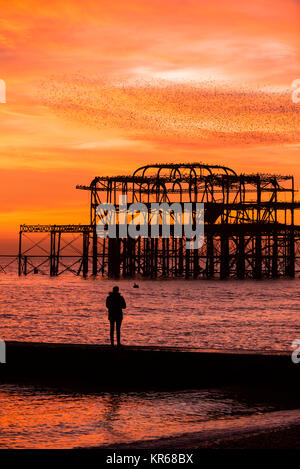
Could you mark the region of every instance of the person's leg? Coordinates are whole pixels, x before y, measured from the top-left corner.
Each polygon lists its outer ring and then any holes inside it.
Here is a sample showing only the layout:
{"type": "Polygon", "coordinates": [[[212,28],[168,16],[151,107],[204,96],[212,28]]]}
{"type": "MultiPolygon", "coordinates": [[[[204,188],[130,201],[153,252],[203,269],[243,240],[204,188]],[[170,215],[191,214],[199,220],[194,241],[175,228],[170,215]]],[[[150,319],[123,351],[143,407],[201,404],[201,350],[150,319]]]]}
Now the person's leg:
{"type": "Polygon", "coordinates": [[[121,328],[122,318],[120,321],[119,319],[116,323],[117,339],[118,346],[119,345],[121,345],[120,336],[121,338],[121,328]]]}
{"type": "Polygon", "coordinates": [[[111,344],[113,347],[114,343],[114,321],[112,320],[110,320],[110,336],[111,344]]]}

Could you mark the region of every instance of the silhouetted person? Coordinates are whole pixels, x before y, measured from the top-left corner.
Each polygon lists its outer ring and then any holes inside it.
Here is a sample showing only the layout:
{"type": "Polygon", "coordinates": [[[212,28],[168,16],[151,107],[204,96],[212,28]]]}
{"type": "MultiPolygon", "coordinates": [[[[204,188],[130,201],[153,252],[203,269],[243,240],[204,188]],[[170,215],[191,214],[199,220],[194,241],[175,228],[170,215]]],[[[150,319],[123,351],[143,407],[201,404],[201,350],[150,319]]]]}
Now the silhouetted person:
{"type": "Polygon", "coordinates": [[[110,322],[110,335],[111,345],[114,346],[114,327],[116,323],[117,344],[120,346],[121,344],[120,339],[120,335],[121,325],[123,317],[123,312],[122,310],[126,308],[126,303],[123,297],[119,292],[119,286],[114,286],[112,292],[110,292],[106,300],[106,306],[108,309],[108,318],[110,322]]]}

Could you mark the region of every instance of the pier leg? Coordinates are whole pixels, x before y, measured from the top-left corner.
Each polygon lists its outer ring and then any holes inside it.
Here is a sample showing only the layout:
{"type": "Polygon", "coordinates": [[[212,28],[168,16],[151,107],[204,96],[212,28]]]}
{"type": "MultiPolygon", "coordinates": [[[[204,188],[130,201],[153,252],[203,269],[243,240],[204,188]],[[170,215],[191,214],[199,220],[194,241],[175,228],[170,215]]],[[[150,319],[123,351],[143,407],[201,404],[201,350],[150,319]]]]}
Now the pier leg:
{"type": "Polygon", "coordinates": [[[154,238],[154,254],[153,252],[154,260],[154,278],[157,278],[158,272],[158,238],[154,238]]]}
{"type": "Polygon", "coordinates": [[[177,259],[178,255],[177,244],[178,239],[174,237],[172,239],[172,248],[173,262],[174,276],[177,277],[178,273],[178,264],[177,259]]]}
{"type": "Polygon", "coordinates": [[[18,264],[18,275],[21,276],[22,274],[22,231],[20,231],[19,234],[19,247],[18,264]]]}
{"type": "Polygon", "coordinates": [[[199,253],[198,249],[194,249],[193,252],[193,277],[194,279],[198,278],[199,272],[199,253]]]}
{"type": "Polygon", "coordinates": [[[82,261],[83,269],[83,276],[85,279],[88,275],[88,269],[89,251],[89,232],[84,232],[83,235],[83,257],[82,261]]]}
{"type": "Polygon", "coordinates": [[[255,254],[254,273],[254,278],[257,279],[261,279],[262,275],[262,245],[261,234],[257,234],[255,238],[255,254]]]}
{"type": "Polygon", "coordinates": [[[240,235],[237,239],[237,257],[236,261],[237,277],[239,279],[244,279],[245,277],[245,240],[244,235],[240,235]]]}
{"type": "Polygon", "coordinates": [[[92,267],[92,274],[93,276],[97,276],[98,270],[98,239],[96,230],[96,226],[94,226],[93,229],[93,248],[92,267]]]}
{"type": "Polygon", "coordinates": [[[166,260],[167,262],[166,255],[166,239],[164,238],[162,238],[162,251],[161,255],[162,269],[162,274],[164,278],[166,275],[166,260]]]}
{"type": "Polygon", "coordinates": [[[189,249],[185,249],[185,277],[187,280],[190,276],[190,251],[189,249]]]}
{"type": "Polygon", "coordinates": [[[55,255],[55,275],[57,276],[59,272],[60,253],[61,235],[61,231],[59,231],[58,234],[58,238],[57,247],[55,255]]]}
{"type": "Polygon", "coordinates": [[[272,276],[273,278],[277,278],[278,276],[278,240],[277,233],[274,233],[273,237],[272,254],[272,276]]]}
{"type": "Polygon", "coordinates": [[[101,273],[103,277],[105,275],[106,259],[106,238],[105,238],[103,239],[102,240],[102,258],[101,273]]]}
{"type": "Polygon", "coordinates": [[[55,249],[56,233],[53,229],[50,234],[50,277],[55,276],[55,249]]]}
{"type": "Polygon", "coordinates": [[[213,236],[210,234],[208,234],[206,239],[207,245],[207,253],[206,266],[207,278],[213,278],[214,276],[214,245],[213,236]]]}
{"type": "Polygon", "coordinates": [[[296,277],[295,276],[295,247],[294,232],[293,227],[290,232],[285,235],[289,238],[287,239],[288,245],[287,262],[286,275],[292,278],[296,277]]]}
{"type": "Polygon", "coordinates": [[[108,238],[108,276],[111,278],[119,278],[120,276],[120,239],[118,238],[108,238]]]}
{"type": "Polygon", "coordinates": [[[221,252],[220,273],[220,277],[221,279],[225,279],[229,277],[229,240],[227,235],[221,235],[221,252]]]}
{"type": "Polygon", "coordinates": [[[183,239],[181,238],[179,238],[178,241],[179,246],[178,251],[178,272],[180,276],[183,274],[184,267],[183,262],[183,239]]]}
{"type": "Polygon", "coordinates": [[[169,276],[170,270],[170,238],[166,239],[166,275],[169,276]]]}
{"type": "Polygon", "coordinates": [[[150,245],[149,238],[144,238],[143,242],[144,246],[144,274],[145,276],[149,276],[150,270],[150,245]]]}
{"type": "Polygon", "coordinates": [[[130,276],[133,277],[135,276],[136,270],[136,256],[137,240],[132,238],[130,238],[130,250],[131,254],[130,261],[130,276]]]}

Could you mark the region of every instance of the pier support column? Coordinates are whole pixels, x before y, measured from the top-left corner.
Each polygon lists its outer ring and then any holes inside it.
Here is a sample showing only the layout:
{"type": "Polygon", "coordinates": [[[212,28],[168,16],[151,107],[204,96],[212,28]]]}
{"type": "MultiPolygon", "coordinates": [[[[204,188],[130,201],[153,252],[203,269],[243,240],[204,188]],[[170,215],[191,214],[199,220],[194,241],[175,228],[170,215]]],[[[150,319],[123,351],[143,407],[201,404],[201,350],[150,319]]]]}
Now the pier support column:
{"type": "Polygon", "coordinates": [[[239,235],[237,238],[237,247],[236,266],[237,278],[240,279],[244,279],[245,277],[245,239],[244,235],[239,235]]]}
{"type": "Polygon", "coordinates": [[[183,273],[184,268],[183,259],[183,240],[182,238],[178,238],[178,245],[179,243],[178,251],[178,274],[181,276],[183,273]]]}
{"type": "Polygon", "coordinates": [[[88,270],[89,252],[89,232],[84,232],[83,235],[83,256],[82,260],[83,272],[83,277],[86,278],[88,274],[88,270]]]}
{"type": "Polygon", "coordinates": [[[50,234],[50,275],[51,277],[56,275],[56,234],[55,230],[52,230],[50,234]]]}
{"type": "Polygon", "coordinates": [[[198,249],[194,249],[193,252],[193,277],[194,279],[198,278],[199,274],[199,251],[198,249]]]}
{"type": "Polygon", "coordinates": [[[156,278],[158,274],[158,238],[151,238],[150,241],[150,274],[152,278],[156,278]]]}
{"type": "Polygon", "coordinates": [[[108,276],[111,278],[119,278],[120,276],[120,261],[121,263],[120,254],[120,239],[118,238],[108,238],[108,276]]]}
{"type": "Polygon", "coordinates": [[[177,237],[176,239],[173,235],[172,242],[172,254],[173,262],[172,267],[174,274],[175,277],[177,277],[178,273],[177,257],[178,253],[177,248],[177,237]]]}
{"type": "Polygon", "coordinates": [[[18,275],[21,276],[22,274],[22,231],[20,231],[19,234],[19,246],[18,263],[18,275]]]}
{"type": "Polygon", "coordinates": [[[214,242],[213,235],[209,234],[208,234],[206,239],[207,247],[206,267],[206,272],[207,278],[213,278],[214,276],[214,242]]]}
{"type": "Polygon", "coordinates": [[[170,270],[170,243],[171,239],[169,238],[167,239],[166,240],[166,276],[169,276],[170,270]]]}
{"type": "Polygon", "coordinates": [[[144,238],[143,241],[143,247],[144,253],[143,251],[144,259],[144,270],[143,272],[144,276],[149,276],[150,272],[150,242],[149,238],[144,238]]]}
{"type": "Polygon", "coordinates": [[[190,276],[190,250],[186,248],[186,243],[185,246],[185,277],[187,280],[190,276]]]}
{"type": "Polygon", "coordinates": [[[162,269],[162,276],[165,277],[166,275],[166,260],[167,262],[166,255],[166,239],[164,238],[163,237],[161,241],[162,243],[161,259],[162,269]]]}
{"type": "Polygon", "coordinates": [[[229,277],[229,241],[228,236],[223,234],[222,236],[221,234],[221,249],[220,270],[220,277],[221,279],[225,279],[229,277]]]}
{"type": "Polygon", "coordinates": [[[56,234],[58,235],[57,237],[58,239],[56,248],[55,259],[55,275],[58,275],[59,271],[60,254],[61,236],[62,233],[60,231],[56,234]]]}
{"type": "Polygon", "coordinates": [[[273,238],[272,236],[273,241],[272,248],[272,278],[277,278],[278,276],[278,238],[277,233],[274,233],[273,238]]]}
{"type": "Polygon", "coordinates": [[[296,277],[295,276],[295,247],[294,230],[292,227],[290,231],[286,233],[287,239],[287,258],[286,271],[286,275],[292,278],[296,277]]]}
{"type": "Polygon", "coordinates": [[[93,276],[97,276],[98,270],[98,240],[96,228],[96,225],[94,225],[93,230],[93,247],[92,266],[92,274],[93,276]]]}
{"type": "Polygon", "coordinates": [[[253,275],[255,279],[261,279],[262,275],[262,245],[261,234],[257,234],[255,238],[255,252],[254,267],[254,271],[253,275]]]}
{"type": "Polygon", "coordinates": [[[129,275],[130,277],[134,277],[136,272],[135,273],[136,267],[136,247],[137,239],[131,238],[129,236],[128,240],[128,244],[129,262],[129,275]]]}

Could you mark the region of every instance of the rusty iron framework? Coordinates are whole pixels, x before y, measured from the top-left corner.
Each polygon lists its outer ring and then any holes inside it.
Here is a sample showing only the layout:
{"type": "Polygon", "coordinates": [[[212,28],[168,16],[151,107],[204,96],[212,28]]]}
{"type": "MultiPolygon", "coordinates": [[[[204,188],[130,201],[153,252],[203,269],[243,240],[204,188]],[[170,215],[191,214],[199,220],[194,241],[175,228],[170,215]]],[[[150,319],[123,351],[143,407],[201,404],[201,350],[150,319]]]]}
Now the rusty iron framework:
{"type": "Polygon", "coordinates": [[[261,278],[294,277],[299,270],[300,256],[300,227],[295,224],[295,211],[300,208],[300,202],[295,202],[294,178],[290,176],[263,174],[238,174],[228,167],[194,163],[190,164],[162,164],[143,166],[129,176],[95,177],[89,186],[78,185],[77,189],[90,191],[90,225],[21,225],[18,262],[20,275],[40,271],[46,263],[52,277],[68,271],[86,277],[90,274],[117,278],[140,276],[152,278],[163,277],[206,278],[261,278]],[[113,203],[118,211],[119,195],[127,195],[127,203],[144,203],[150,212],[151,203],[191,203],[194,209],[197,202],[204,203],[205,210],[204,245],[198,250],[185,249],[185,238],[176,238],[171,231],[169,238],[130,238],[102,239],[97,236],[96,227],[99,220],[97,208],[100,203],[113,203]],[[32,248],[23,249],[22,238],[29,233],[46,233],[49,237],[50,251],[41,256],[36,255],[39,265],[33,263],[32,248]],[[80,246],[75,254],[64,254],[63,249],[72,245],[74,240],[61,245],[65,234],[77,234],[80,238],[80,246]],[[73,259],[71,263],[65,264],[67,258],[73,259]]]}
{"type": "Polygon", "coordinates": [[[89,270],[89,253],[90,235],[94,229],[89,225],[76,225],[20,225],[19,240],[18,269],[19,276],[33,273],[48,274],[51,276],[57,276],[67,272],[86,277],[89,270]],[[42,238],[35,239],[32,237],[37,234],[42,234],[42,238]],[[24,242],[27,238],[31,245],[24,247],[24,242]]]}

